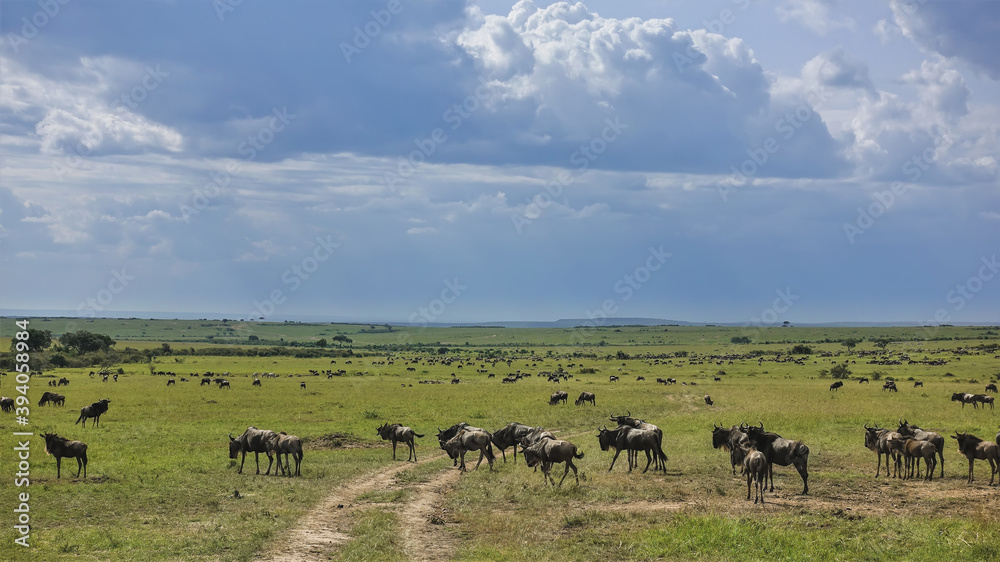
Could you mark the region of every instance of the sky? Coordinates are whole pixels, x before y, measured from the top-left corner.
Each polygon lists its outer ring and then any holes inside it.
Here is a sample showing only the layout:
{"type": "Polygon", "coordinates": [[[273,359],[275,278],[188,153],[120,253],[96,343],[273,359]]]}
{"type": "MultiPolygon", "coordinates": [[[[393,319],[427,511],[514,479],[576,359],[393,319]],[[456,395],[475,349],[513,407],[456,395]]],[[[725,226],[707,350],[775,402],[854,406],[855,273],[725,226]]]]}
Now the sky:
{"type": "Polygon", "coordinates": [[[844,322],[1000,323],[1000,2],[985,0],[592,0],[586,3],[480,0],[381,0],[342,2],[44,1],[0,2],[0,311],[51,310],[87,317],[142,311],[277,320],[307,316],[339,321],[432,323],[588,319],[595,324],[633,317],[757,324],[844,322]]]}

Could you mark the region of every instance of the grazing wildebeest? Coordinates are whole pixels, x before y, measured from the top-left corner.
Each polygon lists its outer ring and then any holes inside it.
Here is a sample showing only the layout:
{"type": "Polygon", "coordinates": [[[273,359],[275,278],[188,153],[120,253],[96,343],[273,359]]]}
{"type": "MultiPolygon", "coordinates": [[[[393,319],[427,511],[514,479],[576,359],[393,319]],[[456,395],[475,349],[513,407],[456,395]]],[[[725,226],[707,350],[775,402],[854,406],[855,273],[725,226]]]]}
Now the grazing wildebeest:
{"type": "Polygon", "coordinates": [[[959,450],[969,461],[969,472],[968,483],[973,483],[973,464],[975,459],[987,460],[991,467],[991,476],[990,485],[992,485],[995,476],[1000,466],[1000,447],[994,442],[984,441],[981,439],[963,432],[956,432],[956,435],[950,436],[958,441],[959,450]]]}
{"type": "Polygon", "coordinates": [[[858,382],[861,383],[870,383],[869,379],[866,377],[860,377],[858,382]]]}
{"type": "Polygon", "coordinates": [[[609,382],[617,382],[619,381],[619,377],[615,375],[610,375],[609,378],[609,382]]]}
{"type": "Polygon", "coordinates": [[[252,386],[256,386],[258,387],[262,386],[261,381],[260,379],[254,379],[252,383],[252,386]]]}
{"type": "Polygon", "coordinates": [[[505,455],[506,448],[514,446],[514,461],[516,464],[517,450],[517,446],[522,438],[529,434],[534,428],[526,425],[515,422],[510,422],[503,428],[492,433],[492,442],[502,453],[504,462],[506,462],[505,455]]]}
{"type": "Polygon", "coordinates": [[[646,379],[643,376],[639,375],[638,377],[637,375],[636,381],[643,381],[646,379]]]}
{"type": "Polygon", "coordinates": [[[563,476],[559,483],[560,487],[568,473],[569,469],[573,469],[577,484],[579,486],[579,479],[577,467],[573,464],[572,459],[581,459],[585,456],[582,452],[577,455],[577,447],[568,441],[552,439],[544,439],[522,449],[526,463],[530,468],[541,464],[544,478],[555,486],[555,482],[550,473],[552,465],[556,463],[565,462],[566,466],[563,476]]]}
{"type": "Polygon", "coordinates": [[[914,383],[914,387],[922,387],[924,386],[922,381],[915,381],[914,383]]]}
{"type": "Polygon", "coordinates": [[[899,455],[892,451],[890,445],[890,441],[895,438],[903,438],[902,434],[890,430],[876,427],[869,427],[866,423],[863,428],[866,430],[864,442],[865,447],[877,453],[877,464],[876,479],[879,475],[881,466],[881,458],[884,453],[885,456],[886,476],[889,477],[889,467],[890,455],[894,463],[894,477],[901,476],[900,471],[900,462],[899,455]]]}
{"type": "Polygon", "coordinates": [[[973,403],[982,403],[985,411],[985,405],[988,404],[990,405],[990,409],[993,410],[994,408],[994,397],[990,396],[986,394],[977,394],[973,395],[973,403]]]}
{"type": "MultiPolygon", "coordinates": [[[[616,416],[612,413],[609,420],[614,421],[620,426],[625,425],[631,426],[637,429],[652,431],[656,434],[661,451],[662,449],[662,430],[656,425],[643,420],[630,417],[630,410],[625,416],[616,416]]],[[[655,469],[663,469],[665,472],[665,464],[661,464],[660,458],[655,459],[656,464],[655,469]]]]}
{"type": "Polygon", "coordinates": [[[222,379],[218,384],[220,389],[225,388],[227,388],[231,390],[230,382],[226,379],[222,379]]]}
{"type": "Polygon", "coordinates": [[[899,419],[899,426],[896,431],[904,437],[911,437],[918,440],[931,442],[934,446],[938,455],[941,468],[940,477],[944,477],[944,466],[943,451],[945,442],[942,436],[935,432],[927,431],[923,430],[915,425],[908,424],[907,420],[899,419]]]}
{"type": "MultiPolygon", "coordinates": [[[[445,430],[438,429],[437,437],[439,441],[439,445],[442,450],[446,450],[444,444],[459,433],[462,429],[466,429],[484,431],[482,428],[474,427],[465,422],[460,422],[445,430]]],[[[453,466],[458,466],[458,456],[449,454],[450,457],[453,461],[453,466]]]]}
{"type": "Polygon", "coordinates": [[[962,404],[963,410],[965,405],[969,403],[973,404],[974,408],[978,407],[976,403],[973,399],[974,395],[966,393],[953,393],[950,401],[958,401],[962,404]]]}
{"type": "Polygon", "coordinates": [[[657,378],[655,382],[659,383],[666,385],[667,384],[667,380],[663,378],[657,378]]]}
{"type": "Polygon", "coordinates": [[[674,378],[667,378],[665,384],[669,385],[672,384],[676,384],[677,382],[678,381],[674,378]]]}
{"type": "Polygon", "coordinates": [[[996,393],[998,392],[996,384],[992,383],[990,383],[985,386],[985,392],[991,392],[996,393]]]}
{"type": "Polygon", "coordinates": [[[54,405],[64,405],[65,399],[63,395],[52,392],[45,391],[42,395],[39,402],[38,401],[38,406],[42,406],[48,403],[52,403],[54,405]]]}
{"type": "Polygon", "coordinates": [[[54,456],[57,462],[57,479],[61,477],[61,458],[65,457],[76,458],[78,462],[78,472],[76,477],[79,477],[82,469],[84,477],[86,479],[86,467],[88,462],[87,453],[87,445],[79,441],[71,441],[55,434],[43,433],[42,435],[45,441],[45,452],[54,456]]]}
{"type": "Polygon", "coordinates": [[[300,389],[306,390],[306,383],[304,382],[300,382],[300,389]]]}
{"type": "Polygon", "coordinates": [[[234,438],[229,433],[230,443],[230,458],[235,459],[241,452],[243,456],[237,473],[241,475],[247,452],[255,453],[256,474],[260,474],[259,465],[259,453],[266,453],[269,463],[265,475],[269,475],[273,461],[272,449],[277,438],[277,434],[271,430],[264,430],[249,426],[239,438],[234,438]]]}
{"type": "Polygon", "coordinates": [[[598,436],[600,447],[604,452],[614,447],[615,453],[611,465],[608,469],[609,473],[621,451],[626,450],[630,473],[638,463],[638,451],[644,451],[647,457],[647,464],[643,472],[647,472],[654,458],[658,461],[653,470],[662,468],[665,473],[665,463],[668,459],[664,453],[659,443],[658,437],[653,431],[640,429],[627,425],[622,425],[609,431],[606,427],[599,430],[598,436]]]}
{"type": "Polygon", "coordinates": [[[289,476],[293,475],[290,463],[287,455],[291,454],[296,466],[295,467],[294,476],[300,476],[300,467],[303,456],[302,440],[298,437],[282,431],[278,433],[276,438],[272,443],[272,451],[275,455],[276,459],[276,474],[280,471],[283,476],[287,467],[289,476]],[[285,454],[285,461],[283,467],[281,460],[281,454],[285,454]]]}
{"type": "Polygon", "coordinates": [[[745,452],[749,447],[749,441],[744,431],[738,426],[733,426],[727,429],[717,424],[713,424],[712,439],[714,448],[730,452],[732,468],[732,473],[735,477],[737,465],[742,465],[745,456],[745,452]]]}
{"type": "Polygon", "coordinates": [[[568,399],[568,393],[564,391],[560,390],[555,392],[550,395],[549,405],[556,405],[561,401],[565,404],[568,399]]]}
{"type": "Polygon", "coordinates": [[[831,384],[829,388],[830,391],[838,390],[843,386],[843,382],[838,380],[831,384]]]}
{"type": "Polygon", "coordinates": [[[885,391],[887,390],[893,392],[898,392],[898,388],[896,386],[895,382],[892,380],[887,380],[883,385],[882,390],[885,391]]]}
{"type": "Polygon", "coordinates": [[[773,465],[786,466],[790,464],[795,467],[803,481],[804,485],[803,494],[808,494],[808,473],[807,469],[809,450],[806,445],[798,441],[784,439],[776,433],[765,431],[762,422],[757,426],[751,426],[744,424],[742,428],[746,433],[752,447],[762,452],[768,460],[768,476],[770,483],[770,491],[773,492],[773,465]]]}
{"type": "Polygon", "coordinates": [[[925,480],[932,481],[935,464],[935,458],[936,450],[933,444],[929,442],[900,436],[889,441],[891,450],[902,455],[905,460],[904,478],[909,479],[914,477],[914,469],[916,477],[920,477],[919,468],[919,462],[921,458],[925,460],[925,480]]]}
{"type": "Polygon", "coordinates": [[[588,392],[582,392],[581,394],[575,402],[575,405],[580,406],[585,402],[589,402],[596,407],[596,399],[595,394],[588,392]]]}
{"type": "Polygon", "coordinates": [[[412,428],[398,424],[389,424],[387,423],[375,429],[383,440],[391,440],[393,448],[393,460],[396,460],[396,450],[397,442],[401,441],[406,443],[409,449],[408,461],[412,459],[413,463],[417,461],[415,450],[415,446],[414,437],[424,437],[424,435],[416,433],[412,428]]]}
{"type": "Polygon", "coordinates": [[[209,377],[205,377],[201,379],[200,386],[203,386],[207,384],[211,384],[213,380],[209,377]]]}
{"type": "Polygon", "coordinates": [[[176,380],[172,378],[170,379],[168,379],[166,384],[167,386],[176,385],[176,380]]]}
{"type": "Polygon", "coordinates": [[[705,395],[704,398],[705,403],[708,405],[714,405],[714,403],[710,396],[711,395],[705,395]]]}
{"type": "Polygon", "coordinates": [[[86,427],[86,420],[89,418],[94,418],[93,427],[99,426],[99,417],[108,410],[109,399],[102,399],[86,407],[81,408],[80,416],[75,424],[83,420],[83,426],[86,427]]]}
{"type": "Polygon", "coordinates": [[[63,377],[58,380],[57,385],[57,386],[68,385],[70,382],[67,378],[63,377]]]}
{"type": "Polygon", "coordinates": [[[747,500],[750,500],[750,491],[752,481],[754,486],[754,503],[757,504],[759,499],[762,504],[764,503],[764,489],[766,485],[768,473],[768,461],[763,453],[754,449],[750,449],[747,453],[743,461],[744,473],[746,474],[748,491],[747,500]]]}
{"type": "Polygon", "coordinates": [[[0,396],[0,409],[4,412],[9,412],[13,411],[15,406],[15,402],[13,398],[9,397],[4,397],[0,396]]]}
{"type": "Polygon", "coordinates": [[[476,465],[477,470],[484,457],[487,459],[489,467],[491,471],[495,470],[493,466],[495,460],[495,456],[492,450],[492,445],[491,436],[488,432],[480,430],[472,430],[464,428],[448,441],[444,445],[445,450],[452,456],[460,457],[459,471],[467,471],[464,459],[465,453],[469,451],[480,451],[480,457],[476,465]]]}

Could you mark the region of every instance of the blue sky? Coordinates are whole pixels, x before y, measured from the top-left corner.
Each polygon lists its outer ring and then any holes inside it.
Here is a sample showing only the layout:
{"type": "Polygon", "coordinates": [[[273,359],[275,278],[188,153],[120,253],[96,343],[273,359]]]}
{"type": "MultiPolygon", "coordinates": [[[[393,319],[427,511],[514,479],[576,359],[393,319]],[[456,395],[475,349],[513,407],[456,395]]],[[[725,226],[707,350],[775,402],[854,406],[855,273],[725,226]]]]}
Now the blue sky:
{"type": "Polygon", "coordinates": [[[714,322],[1000,322],[1000,143],[1000,1],[755,0],[591,2],[412,0],[357,2],[2,2],[0,18],[0,308],[74,311],[83,316],[142,310],[282,319],[310,314],[337,320],[455,322],[647,317],[714,322]]]}

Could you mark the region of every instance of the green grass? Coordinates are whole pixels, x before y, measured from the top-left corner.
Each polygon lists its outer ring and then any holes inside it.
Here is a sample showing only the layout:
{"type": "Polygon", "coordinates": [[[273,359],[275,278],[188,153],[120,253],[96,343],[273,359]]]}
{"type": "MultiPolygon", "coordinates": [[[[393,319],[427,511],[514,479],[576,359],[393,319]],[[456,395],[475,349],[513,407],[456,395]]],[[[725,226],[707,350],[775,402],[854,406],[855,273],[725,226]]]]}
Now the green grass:
{"type": "MultiPolygon", "coordinates": [[[[888,350],[948,360],[947,365],[870,365],[835,342],[821,343],[841,331],[869,338],[905,329],[775,329],[775,334],[810,342],[816,352],[801,365],[742,359],[720,365],[703,357],[658,364],[638,354],[699,354],[788,350],[788,343],[730,346],[731,328],[601,328],[601,337],[622,339],[622,345],[573,347],[566,332],[469,328],[454,333],[473,344],[490,330],[539,349],[512,357],[511,366],[475,358],[475,347],[449,356],[465,358],[463,369],[408,352],[391,364],[386,356],[345,359],[189,356],[156,358],[154,369],[193,379],[167,388],[166,377],[150,375],[148,365],[125,364],[118,384],[88,377],[89,369],[51,369],[31,382],[31,478],[32,550],[15,548],[10,524],[0,530],[0,560],[79,558],[104,560],[193,559],[250,560],[339,484],[396,463],[374,428],[385,422],[403,422],[426,436],[416,441],[420,460],[438,454],[435,432],[462,420],[494,431],[511,421],[544,426],[575,442],[583,452],[580,487],[570,474],[562,488],[553,489],[519,460],[464,475],[446,500],[447,523],[462,559],[899,559],[995,559],[990,531],[1000,522],[981,502],[994,502],[996,490],[986,490],[987,464],[977,462],[975,484],[965,485],[967,463],[946,440],[946,478],[932,483],[873,480],[875,455],[863,447],[862,424],[895,425],[898,416],[947,436],[959,429],[993,440],[1000,422],[1000,411],[964,409],[949,400],[951,392],[978,392],[1000,372],[997,352],[970,354],[955,351],[996,340],[915,341],[891,343],[888,350]],[[810,496],[798,496],[802,483],[792,468],[775,468],[776,491],[764,508],[745,502],[745,482],[731,476],[727,455],[710,447],[712,423],[758,422],[788,437],[804,440],[810,448],[810,496]],[[627,474],[624,456],[609,475],[610,453],[600,452],[595,435],[612,412],[628,411],[663,427],[668,474],[627,474]],[[287,431],[307,441],[301,479],[255,476],[252,455],[241,476],[228,456],[228,433],[238,434],[249,425],[287,431]],[[65,459],[62,479],[55,479],[55,460],[43,453],[41,431],[52,431],[89,444],[88,478],[74,479],[76,461],[65,459]],[[880,371],[899,380],[899,393],[884,393],[878,380],[864,386],[852,380],[836,393],[819,371],[846,360],[855,377],[880,371]],[[108,397],[112,401],[98,428],[74,426],[80,406],[108,397]],[[68,397],[66,407],[34,407],[50,379],[65,376],[72,383],[57,390],[68,397]],[[575,378],[556,384],[534,376],[510,385],[499,381],[508,372],[554,371],[561,365],[575,378]],[[207,371],[230,373],[231,391],[200,385],[194,375],[207,371]],[[559,388],[572,394],[569,405],[547,406],[548,395],[559,388]],[[596,393],[597,407],[571,405],[582,390],[596,393]],[[309,370],[346,369],[347,377],[309,376],[309,370]],[[253,372],[276,372],[257,389],[250,386],[253,372]],[[653,382],[658,376],[696,384],[665,386],[653,382]],[[423,380],[448,381],[455,372],[462,384],[426,385],[423,380]],[[640,343],[655,337],[677,337],[677,343],[640,343]],[[705,406],[703,395],[711,394],[716,406],[705,406]],[[608,374],[621,374],[621,382],[609,383],[608,374]],[[620,349],[634,358],[613,358],[620,349]],[[911,377],[926,385],[914,390],[911,377]]],[[[395,477],[400,489],[374,491],[358,500],[369,506],[353,519],[353,540],[337,552],[341,559],[402,559],[395,509],[413,498],[411,487],[450,467],[450,460],[441,459],[411,467],[395,477]]],[[[11,479],[14,416],[0,414],[0,478],[11,479]]],[[[0,505],[14,506],[16,488],[0,487],[0,505]]],[[[955,338],[986,334],[971,328],[941,329],[955,338]]],[[[275,325],[298,338],[317,326],[275,325]]],[[[0,377],[3,395],[12,395],[13,376],[0,377]]],[[[419,336],[441,339],[449,329],[426,330],[419,336]]],[[[122,332],[153,328],[124,323],[122,332]]],[[[360,334],[356,340],[386,337],[390,334],[360,334]]]]}

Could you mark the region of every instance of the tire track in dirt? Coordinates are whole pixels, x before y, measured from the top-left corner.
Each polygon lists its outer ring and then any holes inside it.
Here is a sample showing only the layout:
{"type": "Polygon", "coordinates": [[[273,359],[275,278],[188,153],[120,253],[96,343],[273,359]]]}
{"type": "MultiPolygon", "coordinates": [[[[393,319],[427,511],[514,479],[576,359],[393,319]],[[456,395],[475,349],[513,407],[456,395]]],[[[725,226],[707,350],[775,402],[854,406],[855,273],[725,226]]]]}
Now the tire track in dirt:
{"type": "Polygon", "coordinates": [[[285,536],[256,560],[271,562],[290,560],[309,562],[328,561],[331,554],[340,546],[352,540],[350,533],[356,498],[366,493],[393,487],[397,475],[412,467],[441,459],[444,455],[438,455],[413,463],[406,463],[390,467],[339,486],[297,522],[293,528],[286,532],[285,536]]]}
{"type": "Polygon", "coordinates": [[[444,499],[461,477],[461,473],[453,467],[449,467],[435,474],[430,481],[416,485],[414,498],[403,507],[400,517],[404,533],[404,550],[409,560],[425,562],[452,559],[456,548],[454,538],[447,530],[443,517],[439,515],[444,499]]]}

